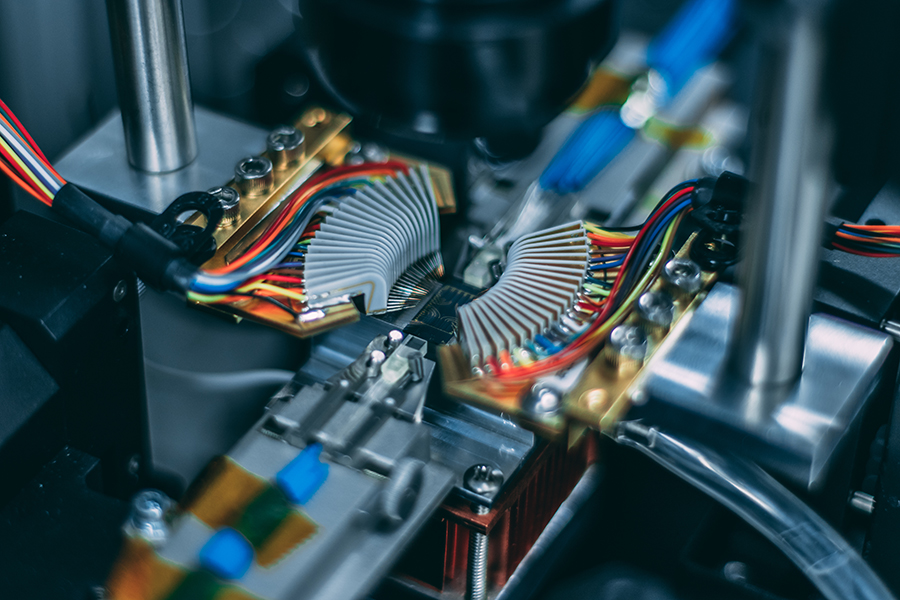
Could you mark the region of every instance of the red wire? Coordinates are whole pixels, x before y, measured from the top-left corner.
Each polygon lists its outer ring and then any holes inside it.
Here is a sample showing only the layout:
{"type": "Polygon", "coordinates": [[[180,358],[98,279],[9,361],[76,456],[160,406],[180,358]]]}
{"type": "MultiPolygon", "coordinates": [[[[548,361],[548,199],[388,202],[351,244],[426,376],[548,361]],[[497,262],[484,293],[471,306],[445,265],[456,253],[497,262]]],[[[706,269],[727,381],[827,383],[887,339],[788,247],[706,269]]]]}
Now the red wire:
{"type": "MultiPolygon", "coordinates": [[[[557,364],[562,363],[566,355],[581,347],[585,342],[578,340],[585,340],[587,335],[601,326],[609,316],[614,306],[613,302],[607,301],[603,309],[586,332],[571,345],[561,352],[549,358],[543,363],[528,367],[515,369],[503,374],[498,374],[499,378],[507,375],[511,378],[519,378],[526,377],[535,372],[546,372],[555,368],[557,364]]],[[[624,266],[628,265],[633,254],[639,247],[641,241],[653,227],[660,216],[686,195],[691,193],[696,189],[692,186],[678,191],[662,206],[651,217],[644,225],[638,233],[623,262],[623,267],[619,270],[608,297],[610,299],[614,298],[623,277],[627,270],[624,266]]]]}
{"type": "MultiPolygon", "coordinates": [[[[310,189],[320,186],[326,183],[336,182],[352,175],[363,174],[384,174],[388,175],[400,171],[408,172],[408,166],[398,161],[389,161],[374,165],[368,164],[338,167],[309,180],[288,199],[287,203],[291,203],[310,189]]],[[[271,242],[284,228],[289,220],[297,212],[288,206],[265,231],[263,235],[246,250],[242,257],[252,257],[271,242]]],[[[240,259],[233,264],[244,264],[240,259]]]]}
{"type": "Polygon", "coordinates": [[[35,154],[43,161],[46,167],[64,183],[65,181],[56,171],[45,156],[29,133],[16,116],[0,98],[0,105],[14,123],[18,129],[27,140],[35,154]]]}
{"type": "Polygon", "coordinates": [[[35,190],[24,181],[15,173],[14,173],[4,161],[0,161],[0,170],[1,170],[26,192],[39,201],[49,206],[52,204],[52,201],[43,194],[35,190]]]}
{"type": "Polygon", "coordinates": [[[867,252],[853,249],[837,243],[832,242],[833,247],[844,252],[861,256],[880,258],[894,257],[899,256],[895,254],[867,252]]]}

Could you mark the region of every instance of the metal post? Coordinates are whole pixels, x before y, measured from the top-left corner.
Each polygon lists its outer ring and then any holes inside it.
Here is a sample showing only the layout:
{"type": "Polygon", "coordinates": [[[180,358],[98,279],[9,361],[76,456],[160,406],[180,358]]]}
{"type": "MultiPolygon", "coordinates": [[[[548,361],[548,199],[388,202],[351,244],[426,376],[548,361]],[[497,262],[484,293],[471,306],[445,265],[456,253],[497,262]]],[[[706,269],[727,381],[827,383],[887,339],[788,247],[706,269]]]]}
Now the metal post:
{"type": "Polygon", "coordinates": [[[117,79],[118,94],[122,115],[129,161],[135,168],[152,173],[163,173],[177,170],[191,163],[197,157],[198,149],[191,96],[185,34],[181,0],[107,0],[107,5],[117,79]]]}
{"type": "Polygon", "coordinates": [[[762,387],[784,386],[795,381],[800,376],[812,297],[818,269],[820,243],[827,202],[830,160],[831,136],[822,101],[825,46],[822,8],[817,1],[791,8],[788,24],[770,45],[770,55],[763,62],[770,94],[763,94],[765,104],[758,107],[757,118],[762,130],[755,140],[753,179],[756,183],[749,210],[744,262],[742,269],[743,306],[731,360],[732,372],[745,382],[762,387]]]}

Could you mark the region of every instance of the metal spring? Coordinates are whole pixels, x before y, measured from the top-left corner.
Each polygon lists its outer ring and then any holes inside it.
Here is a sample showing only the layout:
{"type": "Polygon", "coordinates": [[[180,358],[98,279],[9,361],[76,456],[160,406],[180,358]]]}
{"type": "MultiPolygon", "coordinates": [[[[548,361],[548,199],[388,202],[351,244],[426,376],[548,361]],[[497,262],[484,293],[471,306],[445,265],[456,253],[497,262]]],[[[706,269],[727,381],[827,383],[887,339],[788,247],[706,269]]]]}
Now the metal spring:
{"type": "MultiPolygon", "coordinates": [[[[487,572],[488,550],[488,536],[482,533],[471,531],[470,534],[468,555],[466,600],[485,600],[487,596],[487,572]]],[[[485,514],[490,511],[485,507],[479,505],[473,508],[476,514],[485,514]]]]}

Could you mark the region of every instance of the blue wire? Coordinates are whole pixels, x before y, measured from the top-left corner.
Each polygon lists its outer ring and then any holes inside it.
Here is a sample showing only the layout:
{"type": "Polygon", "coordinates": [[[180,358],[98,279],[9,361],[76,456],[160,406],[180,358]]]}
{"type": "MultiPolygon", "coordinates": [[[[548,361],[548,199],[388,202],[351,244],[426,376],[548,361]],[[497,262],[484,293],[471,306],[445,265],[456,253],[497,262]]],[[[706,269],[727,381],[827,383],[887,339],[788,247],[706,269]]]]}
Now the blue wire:
{"type": "Polygon", "coordinates": [[[622,259],[627,255],[623,254],[616,255],[605,257],[591,258],[590,261],[593,264],[608,262],[622,259]]]}
{"type": "Polygon", "coordinates": [[[675,206],[663,220],[658,223],[648,239],[649,239],[651,243],[656,240],[661,230],[668,226],[677,215],[679,213],[691,205],[691,199],[689,198],[675,206]]]}
{"type": "Polygon", "coordinates": [[[590,267],[589,270],[592,272],[598,271],[605,270],[617,267],[622,265],[624,261],[624,257],[619,259],[612,263],[596,265],[590,267]]]}

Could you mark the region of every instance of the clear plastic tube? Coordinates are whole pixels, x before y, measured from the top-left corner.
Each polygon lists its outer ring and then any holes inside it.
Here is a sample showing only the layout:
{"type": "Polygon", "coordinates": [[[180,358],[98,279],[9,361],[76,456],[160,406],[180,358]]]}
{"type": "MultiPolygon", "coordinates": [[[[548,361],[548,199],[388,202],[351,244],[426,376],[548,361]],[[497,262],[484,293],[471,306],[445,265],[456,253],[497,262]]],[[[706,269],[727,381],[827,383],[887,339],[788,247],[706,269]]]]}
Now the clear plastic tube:
{"type": "Polygon", "coordinates": [[[736,457],[719,455],[713,450],[659,431],[638,422],[624,422],[617,428],[616,439],[619,443],[636,449],[729,508],[771,541],[793,561],[828,600],[892,600],[892,594],[857,552],[829,525],[810,508],[759,467],[736,457]]]}

